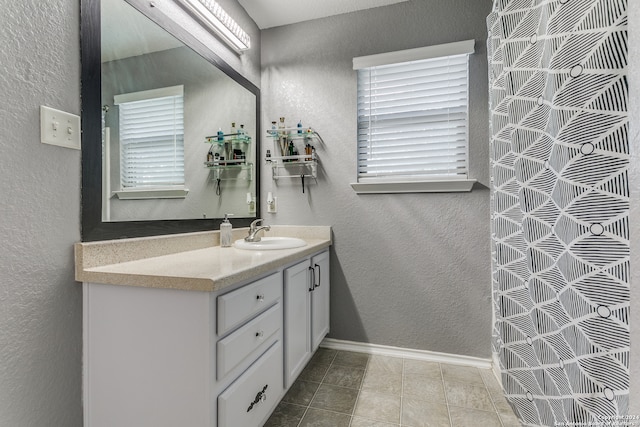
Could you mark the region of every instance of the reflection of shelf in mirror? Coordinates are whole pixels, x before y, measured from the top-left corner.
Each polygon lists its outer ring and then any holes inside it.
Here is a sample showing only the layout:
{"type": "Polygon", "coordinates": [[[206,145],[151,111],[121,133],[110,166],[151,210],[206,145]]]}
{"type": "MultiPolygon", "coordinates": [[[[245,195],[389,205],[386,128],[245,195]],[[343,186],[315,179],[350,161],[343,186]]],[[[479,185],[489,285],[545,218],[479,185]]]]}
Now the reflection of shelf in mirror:
{"type": "Polygon", "coordinates": [[[242,179],[250,181],[252,180],[253,170],[253,163],[245,163],[244,159],[237,160],[225,161],[225,164],[219,164],[223,162],[204,162],[205,167],[209,169],[215,173],[214,179],[219,179],[224,181],[231,180],[237,180],[242,179]],[[238,174],[235,176],[227,176],[234,172],[238,174]]]}
{"type": "Polygon", "coordinates": [[[246,163],[246,159],[235,159],[236,160],[209,161],[204,162],[204,165],[209,168],[223,168],[228,167],[233,168],[244,167],[251,168],[253,163],[246,163]]]}
{"type": "Polygon", "coordinates": [[[233,134],[225,134],[223,140],[219,140],[217,136],[211,136],[205,137],[205,143],[214,144],[222,144],[229,143],[236,144],[234,143],[241,144],[248,144],[252,142],[251,137],[247,135],[233,134]]]}

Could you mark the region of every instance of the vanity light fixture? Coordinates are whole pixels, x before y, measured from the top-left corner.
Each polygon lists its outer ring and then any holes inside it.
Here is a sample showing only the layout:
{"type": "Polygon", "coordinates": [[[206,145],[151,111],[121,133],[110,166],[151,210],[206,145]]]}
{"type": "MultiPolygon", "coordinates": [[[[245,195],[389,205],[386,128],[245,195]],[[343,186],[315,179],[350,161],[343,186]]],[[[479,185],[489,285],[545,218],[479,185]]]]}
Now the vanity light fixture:
{"type": "Polygon", "coordinates": [[[174,0],[179,4],[188,12],[198,19],[210,29],[220,36],[234,48],[238,51],[246,50],[250,48],[250,37],[228,13],[214,0],[174,0]]]}

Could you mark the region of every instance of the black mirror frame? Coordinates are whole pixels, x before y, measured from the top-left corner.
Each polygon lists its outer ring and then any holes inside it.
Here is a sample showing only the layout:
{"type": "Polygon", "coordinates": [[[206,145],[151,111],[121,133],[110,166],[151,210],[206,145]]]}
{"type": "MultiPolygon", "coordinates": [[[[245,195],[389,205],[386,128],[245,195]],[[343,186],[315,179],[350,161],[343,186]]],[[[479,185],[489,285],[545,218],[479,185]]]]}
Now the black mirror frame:
{"type": "MultiPolygon", "coordinates": [[[[80,0],[81,14],[81,108],[82,130],[82,172],[81,233],[83,242],[203,231],[217,230],[223,219],[152,220],[148,221],[102,222],[102,127],[100,111],[102,107],[101,94],[101,63],[100,0],[80,0]]],[[[260,89],[235,70],[216,54],[178,25],[171,21],[161,23],[154,19],[156,23],[256,96],[256,138],[255,145],[256,155],[254,180],[256,185],[256,212],[260,214],[260,135],[260,89]]],[[[237,218],[233,221],[235,227],[245,227],[258,217],[237,218]]]]}

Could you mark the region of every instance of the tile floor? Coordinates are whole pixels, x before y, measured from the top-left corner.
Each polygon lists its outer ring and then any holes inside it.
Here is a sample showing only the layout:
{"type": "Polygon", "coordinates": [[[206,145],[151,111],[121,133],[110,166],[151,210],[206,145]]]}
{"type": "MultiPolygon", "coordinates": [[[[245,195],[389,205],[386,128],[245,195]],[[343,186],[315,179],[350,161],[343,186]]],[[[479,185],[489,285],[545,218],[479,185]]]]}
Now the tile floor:
{"type": "Polygon", "coordinates": [[[371,355],[320,348],[292,386],[267,422],[264,427],[442,427],[517,427],[521,426],[503,395],[498,383],[490,370],[392,357],[371,355]]]}

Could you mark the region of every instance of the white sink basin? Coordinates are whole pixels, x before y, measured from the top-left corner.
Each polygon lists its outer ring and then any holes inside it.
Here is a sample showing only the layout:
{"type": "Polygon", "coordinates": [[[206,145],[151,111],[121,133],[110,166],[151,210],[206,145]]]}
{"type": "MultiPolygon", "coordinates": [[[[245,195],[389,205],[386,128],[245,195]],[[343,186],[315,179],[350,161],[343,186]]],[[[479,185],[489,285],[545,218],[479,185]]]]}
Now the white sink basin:
{"type": "Polygon", "coordinates": [[[303,240],[298,238],[286,237],[262,237],[259,242],[247,242],[243,239],[237,240],[234,242],[234,246],[239,249],[248,250],[266,250],[289,249],[306,246],[308,244],[303,240]]]}

